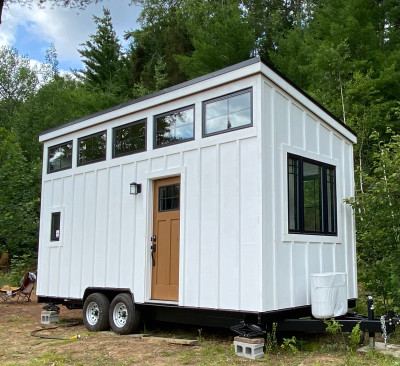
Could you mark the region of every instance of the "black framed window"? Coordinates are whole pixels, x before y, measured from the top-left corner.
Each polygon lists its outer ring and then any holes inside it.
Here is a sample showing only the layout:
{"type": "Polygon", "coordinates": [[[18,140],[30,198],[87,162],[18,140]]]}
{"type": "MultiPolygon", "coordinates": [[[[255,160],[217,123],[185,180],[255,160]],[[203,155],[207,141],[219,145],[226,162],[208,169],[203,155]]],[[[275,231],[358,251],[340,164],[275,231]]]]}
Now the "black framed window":
{"type": "Polygon", "coordinates": [[[288,154],[288,183],[289,233],[302,233],[332,235],[337,234],[337,213],[336,190],[336,167],[299,156],[288,154]]]}
{"type": "Polygon", "coordinates": [[[207,136],[230,131],[252,126],[252,87],[241,91],[203,102],[203,136],[207,136]]]}
{"type": "Polygon", "coordinates": [[[47,169],[48,173],[54,172],[62,170],[72,168],[72,151],[73,145],[72,141],[70,141],[54,146],[48,148],[48,162],[47,169]]]}
{"type": "Polygon", "coordinates": [[[159,187],[159,200],[158,204],[159,212],[163,212],[167,211],[178,210],[180,206],[180,183],[171,185],[159,187]]]}
{"type": "Polygon", "coordinates": [[[59,241],[60,237],[60,231],[61,213],[59,212],[53,212],[51,215],[51,232],[50,237],[51,241],[59,241]]]}
{"type": "Polygon", "coordinates": [[[78,165],[83,165],[96,162],[101,161],[106,159],[106,145],[107,135],[106,130],[98,133],[80,138],[78,141],[78,165]]]}
{"type": "Polygon", "coordinates": [[[185,108],[158,115],[154,117],[154,147],[159,147],[182,142],[194,139],[194,106],[190,106],[185,108]]]}
{"type": "Polygon", "coordinates": [[[139,152],[146,150],[146,118],[129,124],[117,127],[113,129],[113,158],[139,152]]]}

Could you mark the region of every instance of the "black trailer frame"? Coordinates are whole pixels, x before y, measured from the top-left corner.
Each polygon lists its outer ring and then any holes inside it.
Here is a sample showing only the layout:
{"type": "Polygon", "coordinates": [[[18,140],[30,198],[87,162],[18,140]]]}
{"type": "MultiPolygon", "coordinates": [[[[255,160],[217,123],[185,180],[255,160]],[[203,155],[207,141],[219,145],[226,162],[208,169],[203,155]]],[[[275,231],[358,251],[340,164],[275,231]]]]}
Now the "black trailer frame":
{"type": "MultiPolygon", "coordinates": [[[[355,313],[347,313],[346,315],[333,319],[340,325],[342,332],[351,332],[356,325],[359,324],[360,330],[369,334],[369,344],[370,348],[375,348],[375,333],[381,333],[386,345],[387,337],[396,330],[396,325],[400,324],[400,315],[395,315],[393,311],[389,311],[387,315],[384,315],[377,319],[374,315],[374,305],[372,296],[367,296],[367,306],[368,316],[355,313]]],[[[280,321],[276,322],[276,332],[291,332],[314,333],[323,333],[327,331],[327,327],[326,320],[322,319],[308,318],[299,318],[293,319],[287,318],[280,321]]],[[[258,324],[248,324],[241,322],[230,329],[242,337],[249,338],[264,337],[270,327],[272,330],[272,323],[266,324],[262,321],[258,324]]]]}

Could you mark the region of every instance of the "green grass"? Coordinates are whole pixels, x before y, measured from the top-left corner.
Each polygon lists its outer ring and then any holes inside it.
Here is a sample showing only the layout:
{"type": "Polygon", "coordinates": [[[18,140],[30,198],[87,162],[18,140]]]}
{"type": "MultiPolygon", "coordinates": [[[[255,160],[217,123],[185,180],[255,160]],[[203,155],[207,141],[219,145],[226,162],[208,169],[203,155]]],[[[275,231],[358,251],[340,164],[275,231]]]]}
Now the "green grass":
{"type": "Polygon", "coordinates": [[[14,316],[16,317],[12,317],[7,320],[7,323],[34,323],[34,320],[29,318],[19,317],[21,316],[14,316]]]}
{"type": "Polygon", "coordinates": [[[4,364],[4,366],[18,366],[22,365],[37,366],[46,366],[50,365],[65,366],[70,365],[79,366],[83,366],[83,364],[76,361],[71,355],[65,354],[57,354],[51,351],[49,351],[39,356],[35,357],[26,363],[22,363],[14,361],[4,364]]]}

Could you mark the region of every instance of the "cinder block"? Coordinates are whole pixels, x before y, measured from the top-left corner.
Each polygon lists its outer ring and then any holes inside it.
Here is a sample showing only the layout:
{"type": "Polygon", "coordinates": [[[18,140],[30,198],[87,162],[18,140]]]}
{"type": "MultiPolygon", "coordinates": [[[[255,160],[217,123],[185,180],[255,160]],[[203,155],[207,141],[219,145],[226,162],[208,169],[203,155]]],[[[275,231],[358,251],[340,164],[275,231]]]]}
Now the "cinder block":
{"type": "Polygon", "coordinates": [[[264,338],[258,338],[250,339],[242,337],[235,337],[234,342],[235,352],[237,356],[243,357],[251,359],[256,359],[261,358],[264,354],[263,350],[264,346],[264,338]]]}
{"type": "Polygon", "coordinates": [[[41,314],[41,324],[45,324],[58,323],[59,321],[59,312],[57,311],[42,311],[41,314]]]}

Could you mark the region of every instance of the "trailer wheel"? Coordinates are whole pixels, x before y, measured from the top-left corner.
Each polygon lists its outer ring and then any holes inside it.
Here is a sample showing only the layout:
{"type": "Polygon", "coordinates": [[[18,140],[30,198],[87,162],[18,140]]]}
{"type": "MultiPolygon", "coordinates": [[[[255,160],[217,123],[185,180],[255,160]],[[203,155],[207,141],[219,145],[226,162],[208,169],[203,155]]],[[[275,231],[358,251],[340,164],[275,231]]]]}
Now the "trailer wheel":
{"type": "Polygon", "coordinates": [[[106,295],[99,293],[93,293],[87,297],[84,303],[83,310],[83,321],[86,327],[90,331],[102,331],[110,328],[108,316],[110,306],[110,302],[106,295]]]}
{"type": "Polygon", "coordinates": [[[140,312],[135,308],[134,304],[130,295],[126,293],[121,293],[116,296],[111,303],[109,314],[109,320],[112,330],[118,334],[124,335],[125,334],[130,334],[134,332],[139,330],[141,322],[140,316],[140,312]]]}

